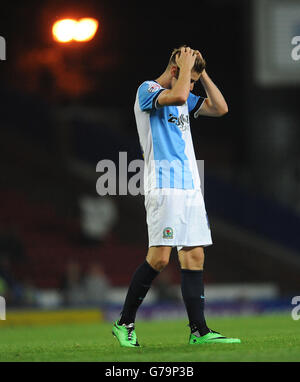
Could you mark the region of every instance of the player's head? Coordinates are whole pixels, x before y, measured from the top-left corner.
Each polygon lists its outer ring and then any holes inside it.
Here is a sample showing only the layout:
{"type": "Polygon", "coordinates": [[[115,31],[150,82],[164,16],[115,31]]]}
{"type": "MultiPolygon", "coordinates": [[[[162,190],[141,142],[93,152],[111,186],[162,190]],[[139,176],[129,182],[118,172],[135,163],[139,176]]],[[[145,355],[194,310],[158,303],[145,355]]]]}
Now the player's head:
{"type": "MultiPolygon", "coordinates": [[[[196,57],[194,65],[192,69],[191,76],[191,91],[193,87],[193,85],[199,78],[206,66],[206,63],[204,59],[203,59],[201,55],[196,57]]],[[[177,65],[176,61],[176,57],[181,54],[181,49],[186,47],[188,46],[184,45],[177,48],[175,48],[172,52],[171,56],[169,60],[168,67],[171,72],[172,76],[176,79],[178,79],[180,69],[177,65]]]]}
{"type": "MultiPolygon", "coordinates": [[[[192,70],[199,74],[201,74],[203,70],[204,70],[206,66],[206,62],[205,61],[202,57],[198,56],[197,56],[195,60],[195,63],[192,70]]],[[[169,60],[169,65],[170,67],[175,66],[177,66],[176,61],[176,56],[180,56],[181,50],[182,48],[186,48],[187,46],[188,45],[184,45],[177,48],[175,48],[172,52],[171,56],[169,60]]]]}

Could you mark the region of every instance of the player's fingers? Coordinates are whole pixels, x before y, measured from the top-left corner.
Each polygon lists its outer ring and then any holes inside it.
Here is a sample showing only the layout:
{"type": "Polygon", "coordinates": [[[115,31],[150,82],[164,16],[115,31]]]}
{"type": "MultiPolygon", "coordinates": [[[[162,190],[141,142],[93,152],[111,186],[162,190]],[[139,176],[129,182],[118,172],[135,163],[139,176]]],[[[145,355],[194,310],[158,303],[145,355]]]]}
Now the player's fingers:
{"type": "Polygon", "coordinates": [[[187,48],[187,53],[192,56],[194,55],[194,50],[192,48],[188,47],[187,48]]]}
{"type": "Polygon", "coordinates": [[[194,54],[194,50],[190,48],[189,49],[187,53],[189,56],[193,56],[194,54]]]}
{"type": "Polygon", "coordinates": [[[201,58],[202,58],[202,56],[199,50],[194,51],[197,53],[195,54],[201,58]]]}

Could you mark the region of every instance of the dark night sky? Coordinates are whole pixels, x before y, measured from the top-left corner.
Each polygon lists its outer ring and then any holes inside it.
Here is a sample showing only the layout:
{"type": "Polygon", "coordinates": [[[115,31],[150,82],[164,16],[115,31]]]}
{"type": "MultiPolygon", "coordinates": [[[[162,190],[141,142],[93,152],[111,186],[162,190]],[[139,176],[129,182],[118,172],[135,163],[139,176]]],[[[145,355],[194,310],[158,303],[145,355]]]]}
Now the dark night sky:
{"type": "MultiPolygon", "coordinates": [[[[230,139],[240,139],[241,129],[242,99],[239,95],[243,92],[244,80],[243,76],[244,24],[244,13],[239,1],[228,0],[224,1],[208,0],[193,2],[189,0],[183,2],[157,1],[146,2],[136,1],[60,1],[56,0],[46,1],[29,0],[25,2],[3,4],[0,19],[0,34],[7,39],[7,61],[1,63],[2,82],[10,86],[10,79],[15,77],[13,66],[16,59],[32,49],[57,46],[51,36],[51,26],[55,20],[67,16],[71,17],[92,16],[99,20],[100,27],[94,40],[82,48],[73,48],[72,57],[77,54],[76,58],[91,71],[91,76],[96,84],[96,93],[88,99],[88,104],[102,107],[113,106],[128,108],[133,119],[133,105],[137,87],[145,80],[156,78],[165,68],[172,49],[184,43],[200,50],[207,62],[207,71],[224,94],[229,106],[230,112],[222,121],[222,130],[216,119],[205,118],[205,136],[223,135],[230,139]]],[[[201,95],[205,95],[201,85],[196,85],[195,92],[201,95]]],[[[131,127],[134,134],[135,128],[131,127]]]]}
{"type": "Polygon", "coordinates": [[[120,81],[136,85],[143,79],[159,75],[165,66],[173,48],[185,43],[200,50],[208,63],[208,70],[216,80],[221,80],[224,87],[232,87],[233,83],[231,75],[241,73],[241,48],[243,40],[242,31],[242,10],[238,3],[233,1],[184,1],[184,6],[170,1],[154,1],[150,2],[132,1],[59,1],[55,0],[47,1],[30,0],[19,4],[7,2],[1,14],[0,32],[7,40],[7,48],[8,60],[14,55],[17,46],[23,46],[48,45],[52,43],[49,31],[52,21],[63,15],[88,13],[97,17],[100,22],[100,28],[93,44],[93,50],[89,54],[114,54],[117,59],[112,71],[108,67],[104,70],[111,75],[111,86],[112,94],[120,85],[120,81]]]}

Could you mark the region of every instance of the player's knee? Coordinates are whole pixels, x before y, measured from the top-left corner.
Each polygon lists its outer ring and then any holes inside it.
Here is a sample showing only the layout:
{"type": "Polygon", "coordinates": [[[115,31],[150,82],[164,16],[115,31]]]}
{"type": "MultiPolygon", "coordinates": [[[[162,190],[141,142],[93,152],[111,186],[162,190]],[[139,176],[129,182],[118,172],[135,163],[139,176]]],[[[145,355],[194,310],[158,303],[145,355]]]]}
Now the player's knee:
{"type": "Polygon", "coordinates": [[[154,267],[157,271],[161,272],[168,264],[168,259],[161,258],[163,259],[158,259],[155,263],[154,267]]]}
{"type": "Polygon", "coordinates": [[[149,264],[156,270],[160,272],[161,271],[168,265],[171,251],[171,247],[161,246],[157,247],[151,247],[149,250],[146,258],[149,264]]]}
{"type": "Polygon", "coordinates": [[[202,252],[197,252],[193,253],[193,252],[189,254],[190,260],[192,262],[196,264],[203,265],[204,263],[204,253],[202,252]]]}
{"type": "Polygon", "coordinates": [[[169,257],[165,256],[160,256],[162,257],[157,257],[156,259],[152,259],[152,264],[151,264],[153,268],[160,272],[168,265],[169,261],[169,257]]]}
{"type": "Polygon", "coordinates": [[[204,266],[204,253],[202,249],[196,248],[198,249],[189,250],[182,252],[179,257],[179,260],[182,268],[191,269],[197,269],[202,270],[204,266]]]}

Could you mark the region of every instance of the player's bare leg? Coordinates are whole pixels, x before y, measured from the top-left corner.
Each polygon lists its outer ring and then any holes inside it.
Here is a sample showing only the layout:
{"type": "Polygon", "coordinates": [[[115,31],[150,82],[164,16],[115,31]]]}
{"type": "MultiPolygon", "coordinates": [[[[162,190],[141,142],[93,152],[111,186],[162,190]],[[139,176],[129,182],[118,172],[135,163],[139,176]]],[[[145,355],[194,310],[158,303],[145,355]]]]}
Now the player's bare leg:
{"type": "Polygon", "coordinates": [[[204,262],[204,252],[203,247],[198,246],[196,247],[185,247],[180,250],[178,254],[181,269],[196,270],[203,270],[204,262]]]}
{"type": "Polygon", "coordinates": [[[146,258],[146,260],[151,266],[153,268],[159,272],[160,272],[168,265],[172,248],[173,247],[167,246],[154,246],[149,248],[146,258]]]}

